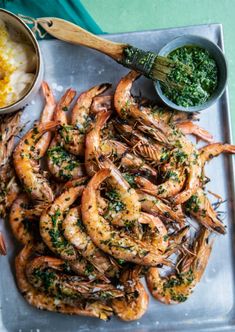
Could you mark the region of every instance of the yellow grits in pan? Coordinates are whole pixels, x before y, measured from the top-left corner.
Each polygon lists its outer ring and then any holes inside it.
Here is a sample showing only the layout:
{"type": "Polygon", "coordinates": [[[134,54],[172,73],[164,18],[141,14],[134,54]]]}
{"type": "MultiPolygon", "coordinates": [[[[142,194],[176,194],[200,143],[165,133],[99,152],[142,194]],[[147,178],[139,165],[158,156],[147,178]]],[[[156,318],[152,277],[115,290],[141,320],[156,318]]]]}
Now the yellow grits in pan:
{"type": "Polygon", "coordinates": [[[34,51],[31,46],[15,38],[14,34],[9,32],[4,22],[0,19],[0,107],[4,107],[14,103],[20,99],[26,94],[30,87],[33,81],[36,63],[36,56],[34,51]]]}

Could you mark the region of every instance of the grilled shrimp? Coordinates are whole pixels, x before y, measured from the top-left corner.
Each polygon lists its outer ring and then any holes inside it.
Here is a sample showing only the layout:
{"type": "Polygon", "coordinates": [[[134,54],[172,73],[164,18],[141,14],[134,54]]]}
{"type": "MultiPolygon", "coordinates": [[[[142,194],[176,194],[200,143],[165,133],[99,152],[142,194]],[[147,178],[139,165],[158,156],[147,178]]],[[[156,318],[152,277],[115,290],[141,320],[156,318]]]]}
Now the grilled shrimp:
{"type": "Polygon", "coordinates": [[[35,238],[37,228],[38,224],[36,221],[40,216],[42,212],[45,208],[45,205],[43,204],[35,206],[30,202],[28,196],[25,194],[20,194],[13,203],[10,212],[9,217],[9,221],[13,234],[17,240],[21,243],[25,245],[29,242],[32,242],[35,238]]]}
{"type": "Polygon", "coordinates": [[[77,273],[83,275],[88,275],[91,279],[98,278],[105,280],[108,279],[100,273],[85,259],[80,255],[76,249],[71,243],[67,241],[63,234],[62,227],[62,223],[64,219],[64,216],[68,209],[82,193],[86,179],[85,177],[72,181],[71,186],[67,186],[60,196],[58,196],[49,208],[41,215],[40,222],[40,233],[43,240],[50,250],[61,257],[63,259],[69,262],[70,267],[77,273]]]}
{"type": "MultiPolygon", "coordinates": [[[[117,86],[114,96],[114,105],[117,112],[120,118],[126,119],[131,117],[135,120],[148,126],[154,127],[154,128],[159,130],[158,135],[163,139],[166,134],[165,130],[169,127],[166,119],[160,117],[161,113],[155,112],[156,114],[149,109],[145,107],[140,107],[131,94],[131,89],[134,81],[140,77],[140,73],[134,71],[130,71],[126,76],[121,79],[117,86]]],[[[166,136],[165,138],[166,142],[167,140],[166,136]]]]}
{"type": "Polygon", "coordinates": [[[116,315],[121,319],[125,321],[131,321],[136,320],[141,318],[147,310],[148,305],[149,301],[149,297],[144,287],[139,279],[138,273],[135,271],[139,268],[134,268],[134,270],[126,271],[123,273],[120,279],[124,288],[125,292],[125,298],[119,298],[112,300],[112,307],[116,315]]]}
{"type": "Polygon", "coordinates": [[[136,190],[139,196],[139,202],[140,200],[142,210],[148,213],[165,218],[168,220],[176,221],[180,226],[184,226],[185,221],[185,217],[181,211],[166,204],[162,201],[151,195],[145,193],[140,190],[136,190]]]}
{"type": "Polygon", "coordinates": [[[121,79],[117,86],[114,96],[114,105],[117,112],[120,118],[126,119],[132,117],[139,120],[147,125],[153,125],[157,128],[161,128],[161,121],[155,120],[153,116],[150,116],[149,110],[145,109],[141,110],[138,104],[134,99],[131,94],[131,90],[133,83],[136,79],[140,77],[140,73],[134,71],[130,71],[126,76],[121,79]]]}
{"type": "MultiPolygon", "coordinates": [[[[187,160],[184,166],[184,159],[188,156],[185,152],[178,149],[175,149],[170,152],[170,156],[169,160],[165,164],[161,166],[161,170],[162,176],[165,181],[157,186],[151,184],[148,180],[141,178],[136,178],[137,185],[140,185],[142,190],[152,195],[155,195],[164,198],[169,198],[178,194],[183,188],[185,184],[187,178],[186,174],[188,170],[187,160]]],[[[194,152],[195,159],[192,163],[195,167],[197,172],[199,172],[199,168],[197,164],[198,152],[194,152]]],[[[198,182],[194,176],[192,183],[192,185],[195,183],[197,187],[199,184],[199,180],[198,182]]],[[[200,165],[203,167],[203,164],[200,165]]],[[[169,152],[168,155],[169,158],[169,152]]]]}
{"type": "Polygon", "coordinates": [[[86,170],[89,176],[93,176],[97,170],[98,169],[97,162],[97,158],[99,157],[100,153],[100,146],[101,142],[100,137],[100,132],[102,128],[110,117],[111,113],[106,111],[100,111],[96,116],[96,118],[94,126],[86,136],[85,147],[86,147],[85,152],[85,162],[86,170]]]}
{"type": "MultiPolygon", "coordinates": [[[[41,115],[40,122],[42,124],[53,120],[54,111],[56,106],[56,103],[52,92],[48,84],[44,81],[42,84],[42,91],[46,102],[43,110],[41,115]]],[[[36,146],[36,150],[38,154],[39,159],[40,158],[44,156],[47,150],[51,140],[51,132],[47,131],[49,132],[44,133],[44,134],[37,143],[36,146]]]]}
{"type": "Polygon", "coordinates": [[[74,245],[81,255],[89,261],[90,261],[92,265],[96,267],[99,272],[105,274],[110,277],[113,277],[118,271],[117,266],[98,248],[94,244],[89,236],[86,232],[85,227],[83,224],[82,219],[80,207],[75,207],[70,210],[65,218],[63,222],[63,233],[65,237],[68,241],[74,245]]]}
{"type": "Polygon", "coordinates": [[[101,94],[111,87],[111,84],[107,83],[105,83],[95,86],[88,90],[82,93],[78,98],[76,104],[72,113],[72,124],[80,127],[85,130],[86,122],[90,109],[94,97],[95,97],[101,94]]]}
{"type": "Polygon", "coordinates": [[[84,190],[82,196],[82,218],[88,233],[92,240],[100,249],[118,259],[121,259],[142,265],[157,265],[164,259],[150,246],[138,240],[134,240],[125,233],[120,231],[116,231],[101,215],[99,215],[96,196],[96,192],[99,188],[100,184],[106,180],[112,173],[110,170],[104,169],[95,174],[84,190]]]}
{"type": "MultiPolygon", "coordinates": [[[[58,180],[62,182],[75,178],[79,176],[82,176],[84,172],[83,168],[80,163],[73,154],[66,151],[63,147],[63,145],[60,139],[60,135],[56,135],[52,141],[49,149],[47,153],[47,163],[50,173],[58,180]]],[[[62,125],[67,126],[67,118],[65,114],[73,100],[75,96],[76,92],[72,89],[68,89],[62,97],[56,107],[54,117],[55,120],[60,122],[62,125]]]]}
{"type": "Polygon", "coordinates": [[[32,198],[40,201],[51,202],[53,201],[54,197],[52,190],[48,182],[44,176],[40,172],[40,166],[37,160],[37,153],[33,150],[35,150],[35,145],[46,131],[51,130],[55,128],[58,122],[49,122],[44,124],[40,124],[36,126],[27,133],[23,137],[16,147],[13,154],[13,159],[15,170],[19,178],[23,184],[25,188],[32,198]]]}
{"type": "Polygon", "coordinates": [[[204,147],[199,150],[200,156],[200,158],[202,162],[202,166],[204,166],[206,162],[217,156],[222,153],[228,153],[235,154],[235,145],[226,144],[220,143],[212,143],[214,144],[210,144],[204,147]]]}
{"type": "Polygon", "coordinates": [[[91,104],[94,97],[102,93],[107,90],[110,86],[110,84],[102,84],[94,87],[83,93],[79,96],[73,109],[72,114],[71,125],[67,125],[66,121],[59,131],[61,137],[61,141],[65,149],[69,152],[75,155],[82,156],[84,155],[85,135],[89,126],[90,121],[89,114],[91,104]]]}
{"type": "Polygon", "coordinates": [[[130,71],[126,76],[121,79],[116,89],[114,97],[114,105],[118,113],[121,118],[127,118],[127,116],[131,116],[134,118],[139,117],[143,121],[148,121],[149,125],[151,123],[156,125],[159,121],[164,122],[168,124],[174,123],[174,124],[190,120],[195,120],[196,117],[194,113],[182,112],[176,110],[172,111],[169,109],[160,107],[157,105],[149,106],[149,101],[144,102],[138,103],[139,102],[138,98],[136,99],[131,96],[131,91],[132,85],[135,80],[140,77],[139,73],[134,71],[130,71]],[[148,115],[151,114],[152,118],[151,121],[148,115]]]}
{"type": "Polygon", "coordinates": [[[57,180],[62,182],[77,178],[84,175],[84,168],[80,162],[76,157],[65,150],[57,140],[58,139],[54,138],[51,143],[49,148],[47,152],[47,162],[48,168],[50,172],[57,180]]]}
{"type": "Polygon", "coordinates": [[[77,180],[73,180],[73,186],[65,189],[60,196],[57,197],[48,210],[44,211],[40,219],[40,233],[43,240],[52,252],[59,255],[62,259],[71,260],[77,260],[77,252],[75,248],[64,238],[62,230],[61,231],[62,224],[66,210],[70,207],[81,194],[84,188],[84,184],[86,180],[84,177],[77,180]]]}
{"type": "Polygon", "coordinates": [[[93,98],[92,103],[90,109],[90,113],[92,114],[96,114],[102,111],[111,111],[112,109],[112,102],[113,96],[111,95],[107,95],[103,96],[97,96],[93,98]]]}
{"type": "Polygon", "coordinates": [[[104,299],[106,300],[124,296],[123,291],[118,290],[111,284],[92,282],[79,276],[66,274],[66,268],[63,269],[63,265],[64,261],[60,259],[48,256],[41,256],[33,259],[26,265],[26,273],[28,280],[34,288],[50,294],[54,296],[60,296],[71,299],[75,299],[82,300],[80,299],[100,300],[104,299]]]}
{"type": "Polygon", "coordinates": [[[203,189],[199,188],[195,194],[185,203],[185,207],[186,211],[187,212],[192,216],[201,224],[205,227],[212,231],[222,234],[226,233],[225,227],[221,220],[218,217],[216,212],[213,208],[203,189]]]}
{"type": "Polygon", "coordinates": [[[105,320],[112,314],[112,308],[98,301],[92,302],[85,301],[85,303],[81,301],[75,305],[73,303],[67,304],[65,300],[46,294],[41,291],[36,290],[29,282],[26,275],[26,267],[33,253],[33,248],[30,244],[24,247],[16,258],[15,262],[16,276],[17,283],[21,293],[25,298],[28,303],[34,306],[39,309],[43,310],[47,310],[67,314],[71,314],[85,316],[96,317],[105,320]]]}
{"type": "Polygon", "coordinates": [[[194,246],[193,254],[187,253],[184,258],[181,262],[178,267],[179,272],[170,275],[165,277],[162,277],[159,272],[158,268],[152,267],[149,269],[146,275],[146,279],[148,287],[152,295],[158,300],[164,303],[169,304],[174,304],[186,301],[193,291],[193,290],[196,285],[200,280],[207,265],[208,260],[211,252],[212,246],[212,242],[208,240],[210,233],[207,229],[203,229],[196,240],[194,246]]]}

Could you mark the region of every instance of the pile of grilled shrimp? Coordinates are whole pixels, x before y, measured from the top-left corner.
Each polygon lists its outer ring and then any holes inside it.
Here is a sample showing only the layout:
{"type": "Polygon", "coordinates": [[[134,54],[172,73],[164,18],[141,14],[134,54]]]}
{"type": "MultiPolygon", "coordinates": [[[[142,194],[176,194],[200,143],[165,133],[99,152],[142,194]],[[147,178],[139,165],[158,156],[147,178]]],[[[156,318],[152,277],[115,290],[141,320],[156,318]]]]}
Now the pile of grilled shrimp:
{"type": "MultiPolygon", "coordinates": [[[[23,247],[16,257],[15,268],[18,288],[28,302],[39,309],[95,317],[105,320],[114,315],[125,321],[137,320],[147,311],[149,296],[141,278],[145,277],[148,289],[155,299],[166,304],[183,303],[191,294],[206,268],[213,244],[211,233],[224,234],[226,229],[216,210],[220,202],[219,195],[215,205],[209,201],[205,187],[208,180],[204,171],[205,163],[222,153],[235,153],[235,146],[214,142],[211,134],[194,122],[196,115],[174,111],[160,107],[145,98],[133,97],[131,91],[133,83],[140,75],[132,70],[117,85],[114,95],[107,94],[111,84],[102,84],[82,93],[75,100],[76,92],[69,88],[59,101],[55,101],[53,93],[45,81],[41,87],[46,101],[40,120],[20,140],[14,150],[13,139],[19,127],[19,114],[7,118],[9,137],[2,137],[1,144],[7,141],[6,151],[2,150],[0,174],[2,181],[0,209],[2,215],[7,215],[13,234],[23,247]],[[199,149],[187,138],[190,133],[206,143],[199,149]]],[[[0,240],[2,254],[6,251],[2,234],[0,240]]],[[[5,129],[3,121],[1,131],[5,129]]]]}

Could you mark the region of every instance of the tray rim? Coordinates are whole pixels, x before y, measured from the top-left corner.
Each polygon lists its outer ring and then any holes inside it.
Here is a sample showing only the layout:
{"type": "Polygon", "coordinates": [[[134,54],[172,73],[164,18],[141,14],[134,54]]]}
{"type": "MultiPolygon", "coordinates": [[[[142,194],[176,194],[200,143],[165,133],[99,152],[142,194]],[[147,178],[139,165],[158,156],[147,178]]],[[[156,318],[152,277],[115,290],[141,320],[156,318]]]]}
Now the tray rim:
{"type": "MultiPolygon", "coordinates": [[[[155,29],[156,28],[151,29],[143,30],[127,31],[115,33],[108,33],[98,34],[98,36],[102,36],[102,38],[105,38],[111,36],[115,36],[120,35],[140,33],[151,32],[169,30],[179,30],[188,28],[197,27],[205,28],[209,26],[219,27],[221,29],[221,33],[223,37],[223,24],[214,22],[215,23],[211,23],[205,24],[207,23],[197,24],[188,25],[176,27],[163,28],[159,28],[155,29]]],[[[55,39],[50,39],[53,40],[57,40],[55,39]]],[[[224,45],[223,46],[224,48],[224,45]]],[[[224,49],[223,50],[224,52],[224,49]]]]}

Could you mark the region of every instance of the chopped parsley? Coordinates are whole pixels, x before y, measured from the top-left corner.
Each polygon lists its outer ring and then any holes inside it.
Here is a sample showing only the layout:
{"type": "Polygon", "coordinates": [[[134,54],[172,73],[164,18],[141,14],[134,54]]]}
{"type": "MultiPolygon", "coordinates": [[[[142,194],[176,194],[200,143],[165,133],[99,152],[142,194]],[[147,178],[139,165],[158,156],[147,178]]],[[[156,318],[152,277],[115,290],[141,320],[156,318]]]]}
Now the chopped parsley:
{"type": "Polygon", "coordinates": [[[176,182],[179,182],[179,178],[177,173],[173,171],[170,170],[168,171],[164,174],[164,178],[167,179],[171,179],[176,182]]]}
{"type": "Polygon", "coordinates": [[[33,271],[33,275],[43,283],[43,286],[47,292],[53,284],[53,283],[56,278],[55,273],[50,270],[45,270],[43,271],[38,268],[33,271]]]}
{"type": "Polygon", "coordinates": [[[132,188],[137,188],[137,186],[135,182],[135,175],[125,172],[127,173],[123,173],[123,175],[125,179],[129,184],[132,188]]]}
{"type": "Polygon", "coordinates": [[[177,105],[185,107],[190,107],[200,105],[207,101],[216,89],[218,82],[218,69],[215,60],[210,55],[208,51],[198,46],[183,46],[171,52],[168,56],[168,58],[174,61],[179,61],[187,65],[191,70],[187,70],[181,67],[176,67],[168,76],[168,80],[176,84],[176,87],[162,83],[161,84],[162,91],[166,96],[168,98],[177,105]]]}
{"type": "Polygon", "coordinates": [[[116,190],[113,189],[107,192],[106,193],[106,197],[110,199],[109,200],[108,210],[111,211],[119,212],[125,209],[126,206],[125,205],[121,200],[121,198],[119,194],[116,190]]]}
{"type": "Polygon", "coordinates": [[[164,162],[165,161],[169,158],[170,154],[170,151],[168,149],[164,148],[163,147],[161,151],[160,162],[164,162]]]}
{"type": "Polygon", "coordinates": [[[187,201],[185,205],[186,211],[187,212],[192,212],[197,213],[200,209],[200,202],[201,204],[199,197],[196,195],[192,195],[188,201],[187,201]]]}
{"type": "Polygon", "coordinates": [[[186,153],[180,150],[177,150],[174,154],[175,158],[177,162],[181,163],[185,162],[188,156],[186,153]]]}

